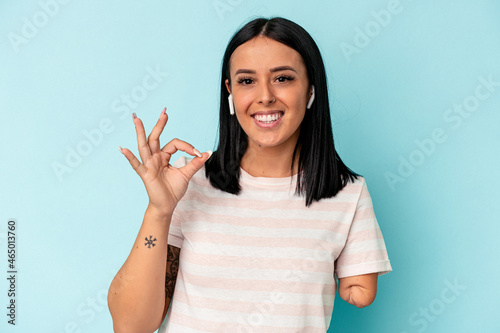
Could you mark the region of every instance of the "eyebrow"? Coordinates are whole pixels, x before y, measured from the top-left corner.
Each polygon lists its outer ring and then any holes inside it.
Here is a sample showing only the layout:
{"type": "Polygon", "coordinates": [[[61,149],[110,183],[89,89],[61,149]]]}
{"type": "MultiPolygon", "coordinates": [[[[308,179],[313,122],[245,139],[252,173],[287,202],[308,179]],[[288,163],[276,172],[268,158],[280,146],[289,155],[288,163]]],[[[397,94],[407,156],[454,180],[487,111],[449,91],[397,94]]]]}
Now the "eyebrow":
{"type": "MultiPolygon", "coordinates": [[[[286,70],[290,70],[294,72],[296,72],[296,71],[293,67],[289,66],[279,66],[277,67],[271,68],[270,71],[272,73],[286,70]]],[[[247,69],[240,69],[236,71],[235,75],[242,73],[256,74],[256,72],[255,70],[247,69]]]]}

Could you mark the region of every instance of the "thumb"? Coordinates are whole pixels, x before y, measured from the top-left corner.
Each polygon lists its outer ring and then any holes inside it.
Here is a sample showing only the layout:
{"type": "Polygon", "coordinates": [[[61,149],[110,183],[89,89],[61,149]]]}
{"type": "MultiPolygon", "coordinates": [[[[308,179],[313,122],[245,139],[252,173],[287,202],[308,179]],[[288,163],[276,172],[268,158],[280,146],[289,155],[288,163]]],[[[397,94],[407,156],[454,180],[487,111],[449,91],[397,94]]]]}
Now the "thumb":
{"type": "Polygon", "coordinates": [[[195,157],[187,164],[179,169],[181,171],[187,176],[189,180],[193,177],[195,173],[199,171],[212,154],[212,151],[207,151],[209,152],[202,153],[202,157],[195,157]]]}

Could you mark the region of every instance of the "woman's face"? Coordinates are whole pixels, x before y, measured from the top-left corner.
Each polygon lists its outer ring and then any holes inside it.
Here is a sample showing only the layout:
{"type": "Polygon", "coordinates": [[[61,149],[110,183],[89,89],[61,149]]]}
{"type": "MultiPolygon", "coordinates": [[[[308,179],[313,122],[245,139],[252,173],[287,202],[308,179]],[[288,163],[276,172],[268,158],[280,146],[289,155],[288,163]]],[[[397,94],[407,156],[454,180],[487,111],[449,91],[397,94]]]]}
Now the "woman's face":
{"type": "Polygon", "coordinates": [[[299,53],[293,49],[281,43],[266,37],[259,36],[237,47],[230,59],[230,75],[231,81],[226,80],[226,87],[233,96],[236,117],[248,137],[249,148],[274,148],[293,149],[299,136],[300,126],[306,111],[306,105],[310,95],[309,85],[306,68],[299,53]]]}

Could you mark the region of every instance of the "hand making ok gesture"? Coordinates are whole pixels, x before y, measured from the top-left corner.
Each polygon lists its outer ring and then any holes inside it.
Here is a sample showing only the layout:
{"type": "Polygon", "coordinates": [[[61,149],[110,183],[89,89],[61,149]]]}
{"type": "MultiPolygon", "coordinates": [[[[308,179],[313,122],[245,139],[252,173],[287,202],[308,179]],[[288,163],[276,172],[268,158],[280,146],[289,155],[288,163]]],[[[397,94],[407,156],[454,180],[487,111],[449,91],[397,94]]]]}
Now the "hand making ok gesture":
{"type": "Polygon", "coordinates": [[[138,148],[142,163],[136,157],[129,149],[119,147],[133,168],[141,178],[146,188],[149,198],[149,207],[161,214],[171,214],[177,204],[186,192],[189,182],[192,177],[203,165],[211,155],[210,151],[202,154],[190,144],[184,141],[178,139],[174,139],[161,148],[159,138],[167,122],[168,117],[164,108],[155,126],[147,139],[142,121],[133,113],[133,119],[137,135],[138,148]],[[179,150],[183,151],[195,157],[186,165],[180,168],[176,168],[169,164],[172,155],[179,150]]]}

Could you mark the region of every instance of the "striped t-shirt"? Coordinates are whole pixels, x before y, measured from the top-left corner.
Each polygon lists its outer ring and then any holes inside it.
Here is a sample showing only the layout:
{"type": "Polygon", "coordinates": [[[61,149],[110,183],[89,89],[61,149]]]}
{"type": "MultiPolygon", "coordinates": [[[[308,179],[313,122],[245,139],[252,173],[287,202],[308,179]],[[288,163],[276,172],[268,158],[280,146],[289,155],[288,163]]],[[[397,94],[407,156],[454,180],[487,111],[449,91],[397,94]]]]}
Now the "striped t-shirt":
{"type": "MultiPolygon", "coordinates": [[[[177,280],[170,309],[159,332],[181,333],[200,332],[235,333],[264,332],[274,333],[295,332],[326,332],[330,324],[336,290],[335,273],[338,278],[371,273],[383,274],[392,271],[384,241],[376,219],[365,180],[361,177],[345,186],[335,197],[321,200],[306,208],[304,198],[295,195],[296,176],[285,178],[254,177],[241,169],[240,183],[242,190],[238,196],[211,187],[203,167],[190,181],[187,192],[175,209],[170,228],[168,244],[181,248],[177,280]]],[[[189,161],[182,157],[175,165],[180,166],[189,161]]]]}

